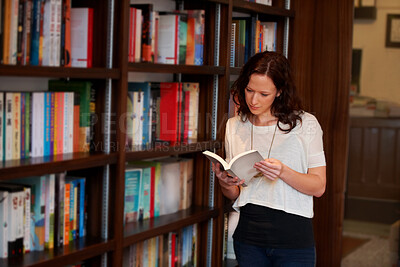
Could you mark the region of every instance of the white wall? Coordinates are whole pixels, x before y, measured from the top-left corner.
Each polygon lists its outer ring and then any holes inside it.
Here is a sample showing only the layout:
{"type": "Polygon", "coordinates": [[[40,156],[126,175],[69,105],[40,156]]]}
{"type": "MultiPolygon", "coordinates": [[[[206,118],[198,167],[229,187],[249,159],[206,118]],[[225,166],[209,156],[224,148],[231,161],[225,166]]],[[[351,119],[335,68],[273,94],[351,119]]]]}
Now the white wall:
{"type": "Polygon", "coordinates": [[[363,95],[373,97],[380,100],[384,100],[396,102],[400,104],[400,48],[389,48],[385,47],[386,33],[386,26],[387,14],[400,14],[400,0],[376,0],[377,12],[377,19],[372,21],[360,20],[354,20],[353,37],[353,48],[362,49],[360,84],[360,94],[363,95]]]}

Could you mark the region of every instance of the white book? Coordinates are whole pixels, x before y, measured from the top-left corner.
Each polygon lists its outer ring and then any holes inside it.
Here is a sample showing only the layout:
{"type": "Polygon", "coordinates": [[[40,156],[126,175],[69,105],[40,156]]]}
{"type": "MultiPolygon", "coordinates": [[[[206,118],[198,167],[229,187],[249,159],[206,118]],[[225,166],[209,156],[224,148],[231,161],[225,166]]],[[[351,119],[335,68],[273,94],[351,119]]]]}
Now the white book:
{"type": "Polygon", "coordinates": [[[92,55],[93,21],[93,8],[71,8],[70,16],[71,38],[71,67],[92,67],[92,55]]]}
{"type": "Polygon", "coordinates": [[[263,32],[264,38],[264,43],[263,52],[264,50],[271,51],[276,51],[276,33],[277,23],[275,22],[261,22],[261,25],[263,25],[264,33],[263,32]]]}
{"type": "Polygon", "coordinates": [[[135,41],[134,61],[136,62],[140,62],[141,60],[142,36],[142,20],[143,22],[142,15],[142,10],[136,8],[135,11],[136,11],[135,20],[135,25],[134,23],[136,30],[135,28],[136,35],[134,36],[135,40],[134,43],[135,41]]]}
{"type": "Polygon", "coordinates": [[[1,162],[4,158],[3,151],[3,146],[4,130],[5,126],[4,122],[5,116],[4,117],[5,112],[4,105],[4,93],[2,92],[0,92],[0,160],[1,162]]]}
{"type": "Polygon", "coordinates": [[[69,148],[68,145],[68,138],[69,132],[68,128],[70,127],[68,119],[69,119],[68,112],[70,108],[67,106],[70,105],[70,99],[69,101],[70,96],[69,93],[65,92],[63,92],[64,96],[63,101],[64,99],[63,110],[63,116],[64,120],[63,127],[63,153],[68,153],[69,148]]]}
{"type": "Polygon", "coordinates": [[[24,215],[23,213],[24,219],[24,253],[29,252],[31,249],[30,245],[31,231],[30,225],[31,221],[31,188],[29,187],[24,187],[24,215]]]}
{"type": "Polygon", "coordinates": [[[173,64],[178,64],[178,56],[176,46],[179,45],[178,38],[178,33],[179,15],[159,15],[158,39],[158,63],[173,64]]]}
{"type": "Polygon", "coordinates": [[[44,138],[44,92],[33,92],[32,95],[32,100],[31,104],[32,108],[32,136],[31,140],[32,148],[32,157],[39,157],[43,156],[44,152],[43,148],[44,138]]]}
{"type": "Polygon", "coordinates": [[[144,92],[138,92],[137,96],[135,104],[134,102],[134,107],[136,115],[136,122],[135,126],[138,127],[134,129],[134,144],[138,149],[143,143],[143,124],[144,116],[143,118],[144,100],[144,92]]]}
{"type": "Polygon", "coordinates": [[[44,3],[43,26],[43,33],[42,56],[42,66],[54,66],[54,63],[52,62],[54,45],[53,45],[55,29],[55,0],[45,0],[44,3]]]}
{"type": "Polygon", "coordinates": [[[5,117],[6,121],[5,122],[5,146],[6,144],[5,151],[5,159],[7,160],[11,160],[13,155],[12,151],[13,139],[13,126],[12,122],[13,114],[13,93],[7,91],[6,95],[5,100],[6,98],[5,107],[5,117]]]}
{"type": "Polygon", "coordinates": [[[61,54],[61,29],[62,9],[62,0],[55,0],[55,24],[54,35],[54,39],[53,46],[54,44],[53,56],[53,60],[54,66],[60,66],[61,54]]]}
{"type": "Polygon", "coordinates": [[[204,151],[203,154],[211,161],[215,164],[219,162],[221,166],[221,170],[227,171],[232,177],[237,177],[241,179],[245,180],[243,186],[246,186],[254,176],[258,175],[259,172],[253,167],[255,163],[265,160],[258,151],[254,150],[250,150],[244,152],[237,155],[228,163],[218,155],[210,151],[204,151]]]}
{"type": "Polygon", "coordinates": [[[8,214],[9,200],[10,196],[8,191],[0,191],[0,223],[1,221],[0,228],[0,258],[7,258],[8,256],[8,235],[9,221],[8,214]]]}
{"type": "Polygon", "coordinates": [[[74,116],[74,93],[72,92],[64,92],[64,121],[65,119],[64,126],[64,132],[63,136],[64,140],[63,153],[72,153],[73,151],[73,132],[74,124],[73,120],[74,116]]]}
{"type": "Polygon", "coordinates": [[[38,113],[40,110],[39,106],[38,108],[39,102],[39,93],[33,92],[31,96],[31,111],[32,109],[31,116],[31,122],[32,120],[31,126],[32,124],[31,131],[31,157],[36,157],[39,155],[38,140],[38,127],[35,126],[37,126],[39,122],[38,121],[39,117],[38,113]]]}

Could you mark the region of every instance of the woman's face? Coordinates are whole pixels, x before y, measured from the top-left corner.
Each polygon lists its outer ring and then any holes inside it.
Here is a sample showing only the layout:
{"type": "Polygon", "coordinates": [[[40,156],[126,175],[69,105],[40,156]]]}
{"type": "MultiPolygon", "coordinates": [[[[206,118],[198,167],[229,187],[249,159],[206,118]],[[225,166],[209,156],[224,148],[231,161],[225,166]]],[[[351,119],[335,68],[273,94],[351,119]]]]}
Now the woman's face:
{"type": "Polygon", "coordinates": [[[277,90],[273,82],[267,75],[261,74],[251,74],[249,82],[245,90],[245,96],[246,102],[251,112],[255,116],[260,119],[265,118],[271,118],[271,106],[276,97],[277,97],[281,94],[277,90]]]}

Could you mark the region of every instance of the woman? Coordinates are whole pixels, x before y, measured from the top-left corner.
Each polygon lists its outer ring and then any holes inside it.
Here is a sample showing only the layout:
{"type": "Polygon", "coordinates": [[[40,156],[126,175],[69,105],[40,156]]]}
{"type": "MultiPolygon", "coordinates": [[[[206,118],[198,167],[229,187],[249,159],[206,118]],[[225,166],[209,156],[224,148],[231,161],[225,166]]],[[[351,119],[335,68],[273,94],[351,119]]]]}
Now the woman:
{"type": "Polygon", "coordinates": [[[233,235],[236,258],[240,266],[314,266],[316,261],[314,239],[312,226],[313,208],[313,196],[319,197],[324,193],[326,184],[326,171],[321,128],[316,118],[303,110],[294,84],[288,60],[280,54],[273,52],[263,52],[255,55],[245,64],[238,79],[233,84],[231,92],[237,106],[237,115],[227,121],[225,141],[226,158],[228,162],[237,154],[253,149],[259,151],[265,160],[253,165],[260,173],[252,178],[246,187],[242,186],[244,181],[236,177],[229,177],[226,172],[220,171],[219,164],[212,166],[219,181],[223,193],[226,197],[235,201],[233,205],[234,209],[240,212],[239,222],[233,235]]]}

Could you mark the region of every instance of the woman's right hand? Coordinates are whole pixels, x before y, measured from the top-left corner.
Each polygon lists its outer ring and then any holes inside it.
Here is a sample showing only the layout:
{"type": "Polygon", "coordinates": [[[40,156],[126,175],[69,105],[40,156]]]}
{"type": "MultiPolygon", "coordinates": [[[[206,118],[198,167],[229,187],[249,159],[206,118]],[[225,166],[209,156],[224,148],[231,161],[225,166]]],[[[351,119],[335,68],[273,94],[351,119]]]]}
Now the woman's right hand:
{"type": "Polygon", "coordinates": [[[238,186],[244,183],[244,180],[241,180],[237,177],[233,177],[229,175],[226,171],[222,171],[221,169],[221,165],[218,163],[212,163],[212,169],[218,179],[219,183],[223,188],[228,189],[232,187],[233,186],[238,186]]]}

